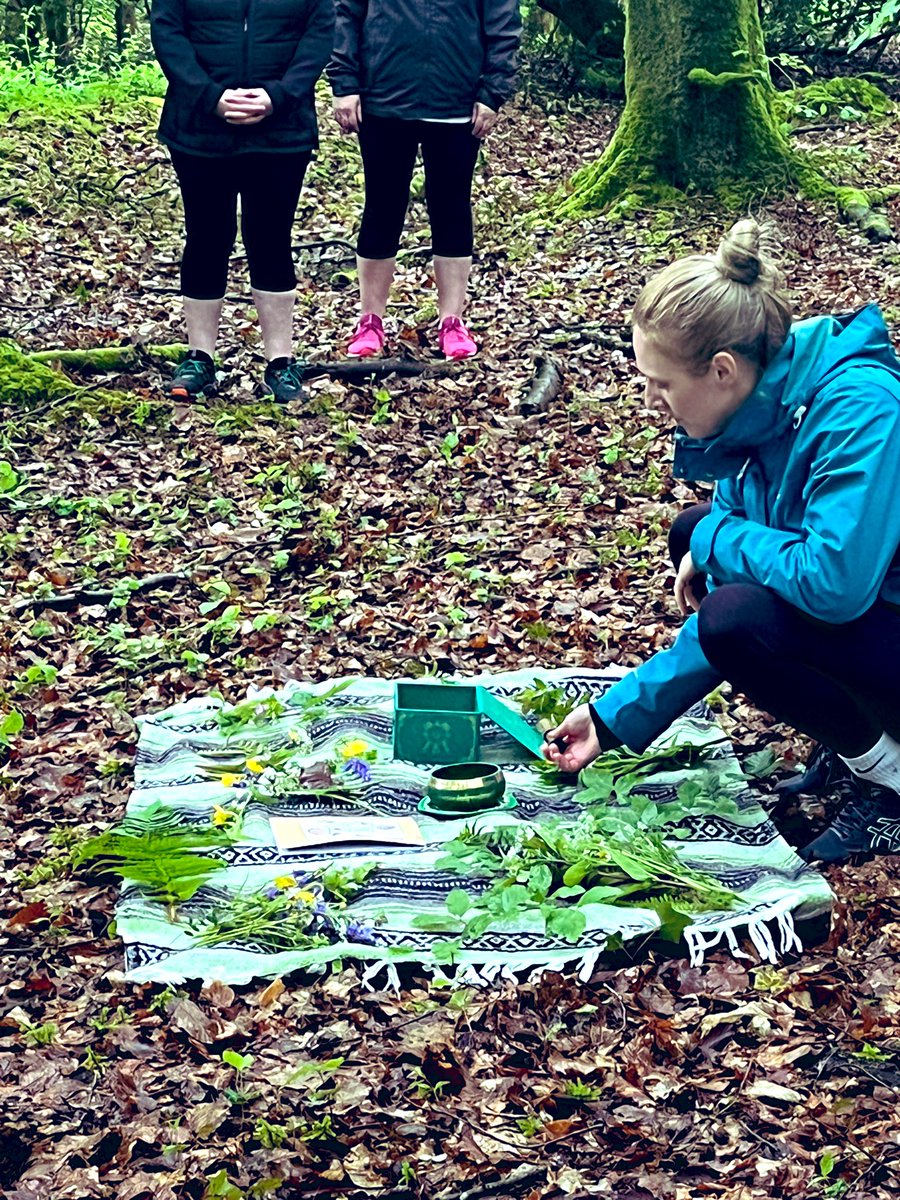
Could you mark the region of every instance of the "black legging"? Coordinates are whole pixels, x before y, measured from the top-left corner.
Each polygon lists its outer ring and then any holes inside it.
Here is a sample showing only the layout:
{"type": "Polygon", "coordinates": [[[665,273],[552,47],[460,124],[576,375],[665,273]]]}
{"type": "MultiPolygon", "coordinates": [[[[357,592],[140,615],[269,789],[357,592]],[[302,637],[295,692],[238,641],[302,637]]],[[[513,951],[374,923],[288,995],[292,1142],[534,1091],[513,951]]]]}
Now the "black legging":
{"type": "MultiPolygon", "coordinates": [[[[707,595],[695,586],[695,594],[703,595],[698,615],[700,645],[707,659],[732,685],[778,719],[821,742],[846,757],[857,757],[870,749],[884,732],[900,739],[900,610],[879,600],[859,618],[841,625],[827,624],[794,607],[768,588],[748,582],[718,585],[707,595]]],[[[680,514],[670,530],[669,549],[676,569],[687,549],[694,527],[709,511],[711,505],[702,503],[680,514]]]]}
{"type": "Polygon", "coordinates": [[[409,199],[410,186],[418,148],[421,143],[425,178],[425,193],[431,228],[433,254],[444,257],[470,257],[473,249],[473,226],[471,204],[471,188],[480,142],[472,133],[472,124],[447,124],[364,115],[358,133],[365,175],[365,207],[357,245],[358,255],[370,259],[391,259],[397,253],[409,199]]]}
{"type": "Polygon", "coordinates": [[[291,246],[291,235],[295,213],[311,153],[248,153],[222,157],[203,157],[172,150],[171,154],[181,190],[185,216],[186,239],[181,268],[181,286],[184,297],[209,300],[222,298],[227,290],[228,263],[237,232],[237,197],[241,197],[241,228],[252,287],[261,291],[284,292],[296,288],[296,277],[291,246]]]}

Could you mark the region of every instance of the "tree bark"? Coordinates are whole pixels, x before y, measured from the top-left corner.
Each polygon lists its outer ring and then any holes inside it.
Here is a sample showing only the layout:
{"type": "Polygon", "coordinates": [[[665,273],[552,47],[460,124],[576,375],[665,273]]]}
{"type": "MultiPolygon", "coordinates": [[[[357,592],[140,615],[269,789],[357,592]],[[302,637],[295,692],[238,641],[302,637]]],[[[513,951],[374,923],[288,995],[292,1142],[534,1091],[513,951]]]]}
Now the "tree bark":
{"type": "Polygon", "coordinates": [[[782,186],[795,175],[796,159],[774,111],[775,92],[769,78],[757,0],[628,0],[625,43],[626,107],[615,135],[601,158],[574,176],[572,193],[563,203],[562,212],[574,213],[619,201],[626,209],[652,199],[673,199],[685,191],[759,190],[782,186]]]}

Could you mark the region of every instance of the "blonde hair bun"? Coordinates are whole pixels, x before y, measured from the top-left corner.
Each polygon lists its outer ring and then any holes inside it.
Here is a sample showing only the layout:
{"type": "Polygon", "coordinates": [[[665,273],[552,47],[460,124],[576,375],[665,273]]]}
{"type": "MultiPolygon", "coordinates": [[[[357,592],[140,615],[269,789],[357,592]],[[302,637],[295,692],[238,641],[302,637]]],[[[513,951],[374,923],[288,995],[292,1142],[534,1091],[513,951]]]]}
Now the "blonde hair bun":
{"type": "Polygon", "coordinates": [[[779,274],[772,251],[773,243],[771,227],[759,223],[754,219],[748,218],[735,223],[722,239],[714,257],[715,265],[725,278],[748,286],[753,284],[762,276],[779,274]]]}

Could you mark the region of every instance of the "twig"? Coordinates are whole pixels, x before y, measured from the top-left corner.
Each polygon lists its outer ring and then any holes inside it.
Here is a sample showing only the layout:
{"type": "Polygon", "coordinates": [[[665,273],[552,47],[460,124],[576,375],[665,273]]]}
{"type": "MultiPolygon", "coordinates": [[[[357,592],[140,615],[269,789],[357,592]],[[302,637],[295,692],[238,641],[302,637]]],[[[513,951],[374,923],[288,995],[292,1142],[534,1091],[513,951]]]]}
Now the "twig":
{"type": "Polygon", "coordinates": [[[839,123],[834,122],[825,123],[794,127],[789,130],[790,137],[808,133],[832,130],[839,127],[839,123]]]}
{"type": "Polygon", "coordinates": [[[430,361],[402,358],[372,359],[343,362],[316,361],[307,363],[303,369],[303,378],[309,379],[325,375],[352,381],[362,381],[370,378],[381,379],[394,374],[403,377],[421,376],[427,377],[458,374],[460,367],[458,363],[450,361],[430,361]]]}
{"type": "MultiPolygon", "coordinates": [[[[80,604],[108,604],[116,594],[115,588],[97,590],[77,589],[67,593],[52,594],[44,597],[30,596],[16,602],[13,606],[13,611],[17,613],[30,609],[39,612],[47,608],[59,611],[65,611],[80,604]]],[[[148,591],[170,586],[190,578],[186,571],[175,573],[162,573],[146,576],[129,589],[128,594],[148,591]]]]}
{"type": "Polygon", "coordinates": [[[532,1165],[524,1165],[517,1168],[502,1178],[458,1192],[453,1188],[447,1188],[435,1194],[434,1200],[478,1200],[478,1198],[500,1194],[507,1200],[511,1194],[509,1189],[546,1176],[546,1166],[532,1165]]]}
{"type": "Polygon", "coordinates": [[[554,358],[549,356],[546,358],[538,357],[535,364],[537,369],[534,379],[519,403],[519,411],[525,416],[546,412],[554,399],[558,396],[564,384],[564,374],[561,364],[554,358]]]}

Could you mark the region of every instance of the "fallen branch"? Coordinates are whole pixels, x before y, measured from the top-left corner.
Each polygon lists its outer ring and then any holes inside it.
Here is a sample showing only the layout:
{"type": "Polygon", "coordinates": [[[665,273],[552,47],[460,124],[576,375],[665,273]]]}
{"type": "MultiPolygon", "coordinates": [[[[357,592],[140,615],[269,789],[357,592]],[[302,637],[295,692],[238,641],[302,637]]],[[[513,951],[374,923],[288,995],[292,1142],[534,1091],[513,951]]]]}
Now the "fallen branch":
{"type": "Polygon", "coordinates": [[[589,341],[611,349],[627,352],[631,351],[631,341],[618,335],[606,332],[605,326],[596,324],[569,326],[556,326],[550,329],[541,331],[540,338],[554,346],[560,346],[568,344],[574,341],[589,341]]]}
{"type": "MultiPolygon", "coordinates": [[[[116,588],[106,589],[76,589],[67,593],[58,593],[47,596],[30,596],[16,602],[12,607],[16,614],[31,608],[36,613],[48,608],[57,611],[66,611],[81,604],[92,605],[107,604],[117,595],[116,588]]],[[[140,593],[166,587],[188,580],[190,576],[184,572],[149,575],[136,581],[128,590],[128,594],[140,593]]]]}
{"type": "Polygon", "coordinates": [[[564,385],[564,374],[561,364],[553,357],[537,357],[535,364],[537,369],[534,379],[518,405],[521,414],[527,416],[547,411],[552,401],[558,396],[564,385]]]}
{"type": "Polygon", "coordinates": [[[390,375],[405,377],[422,376],[427,377],[457,374],[460,366],[457,362],[436,360],[432,361],[403,358],[387,358],[344,361],[316,361],[305,364],[302,378],[309,379],[325,375],[352,381],[363,381],[371,378],[382,379],[390,375]]]}

